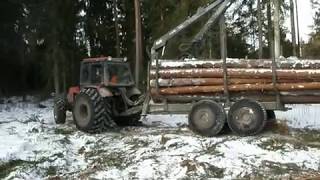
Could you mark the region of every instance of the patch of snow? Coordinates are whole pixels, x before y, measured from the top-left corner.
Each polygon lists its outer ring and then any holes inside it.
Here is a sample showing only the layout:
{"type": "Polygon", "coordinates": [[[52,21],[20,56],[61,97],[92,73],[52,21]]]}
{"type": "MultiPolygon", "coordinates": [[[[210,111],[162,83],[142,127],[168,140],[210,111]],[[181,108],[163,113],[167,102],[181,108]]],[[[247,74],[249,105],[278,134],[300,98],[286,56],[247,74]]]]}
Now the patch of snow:
{"type": "MultiPolygon", "coordinates": [[[[67,170],[77,169],[81,169],[85,167],[84,158],[77,155],[80,148],[82,146],[87,142],[88,137],[79,137],[77,133],[73,136],[67,137],[63,135],[55,133],[56,124],[54,124],[52,110],[52,100],[40,103],[46,107],[42,108],[39,108],[37,103],[24,103],[17,100],[13,100],[8,104],[0,105],[2,110],[0,114],[1,119],[0,124],[0,162],[7,162],[13,160],[20,160],[28,162],[39,162],[39,168],[45,169],[49,167],[49,166],[62,167],[67,170]]],[[[24,169],[20,172],[18,171],[13,174],[14,178],[21,176],[28,179],[29,173],[34,174],[31,171],[24,175],[24,169]]],[[[33,172],[36,174],[40,177],[43,172],[33,172]]],[[[35,175],[33,179],[37,179],[35,175]]]]}
{"type": "MultiPolygon", "coordinates": [[[[188,120],[186,115],[152,115],[146,117],[143,122],[146,127],[130,127],[119,133],[107,133],[95,135],[86,134],[78,131],[73,123],[69,112],[66,125],[55,125],[52,112],[52,100],[40,102],[44,107],[39,108],[39,104],[31,96],[29,102],[23,102],[18,98],[14,98],[5,104],[0,105],[0,164],[4,164],[14,160],[21,160],[27,164],[19,165],[9,171],[5,179],[44,179],[49,177],[48,170],[53,167],[54,175],[68,179],[90,178],[99,179],[145,179],[222,178],[227,179],[244,178],[249,174],[267,171],[263,167],[266,161],[280,164],[293,163],[301,172],[318,172],[320,168],[320,149],[307,146],[299,149],[287,141],[282,149],[271,150],[260,145],[264,142],[269,141],[273,142],[275,135],[271,134],[264,134],[260,137],[241,137],[226,135],[214,138],[207,138],[196,135],[186,128],[188,120]]],[[[318,111],[319,105],[313,106],[292,106],[298,109],[286,114],[282,113],[276,113],[281,118],[285,117],[289,120],[306,122],[313,118],[319,117],[318,111]],[[310,113],[309,119],[305,118],[306,111],[310,113]]],[[[319,123],[312,120],[310,124],[319,123]]],[[[289,171],[282,173],[291,175],[289,171]]],[[[294,123],[289,124],[296,127],[294,123]]]]}
{"type": "Polygon", "coordinates": [[[281,120],[286,120],[291,128],[304,129],[304,128],[311,129],[320,129],[320,123],[319,119],[320,115],[320,105],[287,105],[289,106],[287,107],[292,109],[286,112],[280,112],[282,111],[276,112],[276,114],[277,118],[281,120]]]}
{"type": "Polygon", "coordinates": [[[144,120],[143,118],[143,123],[150,126],[165,127],[178,127],[183,126],[188,124],[187,117],[187,115],[148,115],[144,120]]]}

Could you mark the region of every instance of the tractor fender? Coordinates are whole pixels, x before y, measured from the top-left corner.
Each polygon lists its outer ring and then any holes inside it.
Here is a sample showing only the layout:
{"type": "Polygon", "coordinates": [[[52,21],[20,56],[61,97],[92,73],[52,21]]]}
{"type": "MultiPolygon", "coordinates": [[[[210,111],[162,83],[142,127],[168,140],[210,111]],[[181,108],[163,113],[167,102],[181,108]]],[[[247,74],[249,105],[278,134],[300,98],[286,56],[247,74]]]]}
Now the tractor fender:
{"type": "Polygon", "coordinates": [[[98,87],[98,91],[101,97],[105,98],[106,97],[112,97],[113,95],[113,94],[108,88],[104,87],[100,87],[99,89],[98,87]]]}
{"type": "Polygon", "coordinates": [[[142,94],[140,90],[138,88],[134,87],[130,88],[129,88],[126,93],[127,97],[129,97],[129,98],[133,96],[138,95],[140,96],[142,94]]]}
{"type": "Polygon", "coordinates": [[[73,86],[75,87],[71,87],[69,88],[67,97],[68,103],[73,104],[75,99],[75,96],[79,94],[80,92],[80,87],[78,86],[73,86]]]}

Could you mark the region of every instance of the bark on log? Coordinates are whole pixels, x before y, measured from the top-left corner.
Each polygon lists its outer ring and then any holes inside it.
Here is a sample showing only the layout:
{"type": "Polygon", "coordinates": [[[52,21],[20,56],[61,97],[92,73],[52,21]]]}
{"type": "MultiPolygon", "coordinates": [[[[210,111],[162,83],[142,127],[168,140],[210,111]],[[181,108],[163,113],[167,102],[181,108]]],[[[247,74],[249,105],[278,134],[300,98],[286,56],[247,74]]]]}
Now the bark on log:
{"type": "MultiPolygon", "coordinates": [[[[188,103],[205,99],[210,99],[216,101],[221,101],[222,99],[217,96],[163,96],[153,95],[153,101],[157,103],[158,103],[162,102],[165,98],[168,103],[188,103]]],[[[306,95],[304,96],[300,96],[282,95],[281,98],[282,103],[287,104],[320,104],[320,96],[310,96],[306,95]]],[[[236,101],[243,98],[247,98],[256,100],[262,102],[274,102],[275,100],[275,96],[273,95],[250,95],[242,96],[244,95],[231,94],[230,97],[232,101],[236,101]]]]}
{"type": "MultiPolygon", "coordinates": [[[[224,98],[224,94],[222,93],[205,93],[189,95],[158,95],[154,93],[153,92],[152,96],[156,97],[160,97],[160,96],[164,98],[170,97],[171,98],[184,98],[182,99],[188,98],[186,99],[190,98],[199,100],[200,99],[206,99],[211,98],[222,99],[224,98]]],[[[284,91],[280,92],[280,95],[283,96],[299,97],[300,96],[319,96],[320,98],[320,91],[318,90],[304,90],[302,91],[284,91]]],[[[252,97],[261,96],[271,96],[275,97],[276,93],[272,91],[267,91],[263,92],[259,91],[252,91],[248,92],[234,92],[230,93],[231,96],[236,97],[247,97],[254,96],[252,97]]]]}
{"type": "MultiPolygon", "coordinates": [[[[161,88],[159,90],[159,94],[164,95],[185,95],[190,94],[213,93],[219,93],[224,91],[224,86],[188,86],[186,87],[161,88]]],[[[309,90],[320,90],[320,83],[318,82],[314,82],[310,83],[289,83],[277,84],[277,89],[280,91],[288,91],[309,90]]],[[[228,86],[228,90],[231,92],[252,91],[260,91],[262,92],[267,91],[271,91],[275,90],[273,84],[244,84],[242,85],[232,85],[228,86]]],[[[151,91],[152,94],[157,94],[157,90],[153,88],[151,91]]]]}
{"type": "MultiPolygon", "coordinates": [[[[159,73],[160,78],[164,79],[179,78],[223,78],[223,70],[218,68],[212,69],[201,69],[180,69],[160,70],[159,73]]],[[[288,70],[279,69],[277,72],[277,76],[279,80],[283,79],[298,80],[306,80],[313,81],[320,80],[320,69],[315,69],[293,70],[288,70]]],[[[253,78],[258,79],[272,79],[272,69],[228,69],[228,74],[229,78],[234,78],[249,79],[253,78]]],[[[156,72],[155,70],[151,70],[151,78],[155,78],[156,72]]]]}
{"type": "MultiPolygon", "coordinates": [[[[218,59],[214,60],[210,60],[195,60],[191,61],[177,60],[160,60],[159,63],[159,68],[162,69],[179,69],[206,68],[222,68],[222,64],[223,64],[222,60],[218,59]]],[[[227,67],[230,68],[257,68],[255,69],[264,68],[271,68],[272,66],[272,61],[269,59],[227,59],[227,67]]],[[[277,68],[284,69],[319,69],[320,67],[320,60],[279,60],[281,61],[277,61],[277,68]]],[[[151,67],[152,69],[156,69],[156,64],[157,63],[153,62],[151,67]]]]}
{"type": "MultiPolygon", "coordinates": [[[[190,86],[206,86],[219,85],[223,85],[225,81],[221,78],[178,78],[176,79],[159,79],[159,86],[162,87],[171,87],[190,86]]],[[[246,84],[267,84],[272,83],[272,79],[229,79],[228,81],[229,85],[246,84]]],[[[287,79],[289,80],[281,80],[277,82],[279,83],[299,83],[299,81],[295,80],[291,80],[287,79]]],[[[156,86],[156,81],[157,80],[153,79],[150,82],[150,86],[155,88],[156,86]]]]}

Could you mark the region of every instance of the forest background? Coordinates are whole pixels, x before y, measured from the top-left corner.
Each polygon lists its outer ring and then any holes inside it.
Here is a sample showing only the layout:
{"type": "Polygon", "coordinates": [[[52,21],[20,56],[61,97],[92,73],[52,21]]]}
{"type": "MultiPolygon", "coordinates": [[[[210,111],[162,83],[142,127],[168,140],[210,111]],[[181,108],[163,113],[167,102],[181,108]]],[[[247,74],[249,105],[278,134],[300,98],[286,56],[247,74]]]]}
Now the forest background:
{"type": "MultiPolygon", "coordinates": [[[[135,12],[137,8],[134,3],[140,4],[142,25],[142,45],[143,61],[140,61],[143,73],[146,69],[146,65],[150,59],[149,54],[154,41],[196,12],[200,8],[215,0],[131,0],[1,0],[0,5],[0,96],[35,94],[41,94],[47,96],[54,92],[58,93],[65,92],[70,86],[77,85],[79,80],[79,68],[81,59],[88,57],[110,56],[115,57],[127,57],[133,68],[136,62],[135,37],[135,12]]],[[[271,0],[242,0],[237,2],[226,12],[227,28],[228,58],[272,58],[273,34],[273,22],[275,18],[275,3],[271,0]]],[[[312,5],[314,24],[308,41],[302,41],[299,35],[297,16],[296,0],[279,0],[280,6],[280,12],[281,55],[285,57],[296,56],[303,58],[315,59],[320,57],[320,3],[316,0],[310,0],[312,5]],[[291,20],[291,28],[286,27],[284,22],[291,20]]],[[[198,48],[197,58],[211,58],[216,59],[220,58],[219,37],[219,26],[213,26],[206,35],[204,40],[198,48]]],[[[179,46],[183,43],[189,42],[191,38],[208,19],[203,18],[168,44],[171,48],[167,48],[166,57],[171,58],[180,57],[179,46]]],[[[139,84],[145,84],[143,78],[139,84]]]]}

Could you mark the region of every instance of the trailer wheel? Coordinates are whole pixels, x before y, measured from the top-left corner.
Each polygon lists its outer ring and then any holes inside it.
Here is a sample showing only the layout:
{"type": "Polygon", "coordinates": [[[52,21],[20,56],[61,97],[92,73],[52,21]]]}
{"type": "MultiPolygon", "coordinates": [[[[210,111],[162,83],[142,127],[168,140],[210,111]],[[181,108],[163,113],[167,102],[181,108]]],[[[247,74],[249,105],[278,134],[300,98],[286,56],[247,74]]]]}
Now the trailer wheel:
{"type": "Polygon", "coordinates": [[[231,130],[235,133],[241,136],[248,136],[255,135],[259,133],[264,129],[267,119],[267,112],[263,105],[260,103],[256,101],[247,99],[243,99],[235,103],[230,109],[228,119],[228,124],[231,130]]]}
{"type": "Polygon", "coordinates": [[[205,100],[204,101],[200,101],[193,106],[192,109],[189,114],[189,125],[190,129],[196,133],[201,135],[210,137],[218,135],[220,133],[224,126],[226,118],[226,115],[223,107],[219,104],[213,101],[205,100]]]}
{"type": "Polygon", "coordinates": [[[274,111],[272,110],[267,110],[267,117],[268,121],[276,121],[276,116],[274,111]]]}
{"type": "Polygon", "coordinates": [[[54,102],[54,119],[56,124],[64,124],[66,121],[66,114],[67,104],[67,100],[65,96],[66,95],[59,95],[55,97],[54,102]]]}
{"type": "Polygon", "coordinates": [[[76,98],[75,104],[73,110],[73,115],[75,123],[78,129],[88,133],[100,133],[108,129],[113,128],[117,128],[117,126],[113,120],[112,117],[111,105],[104,99],[100,96],[96,89],[87,88],[87,89],[81,90],[80,94],[76,98]]]}

